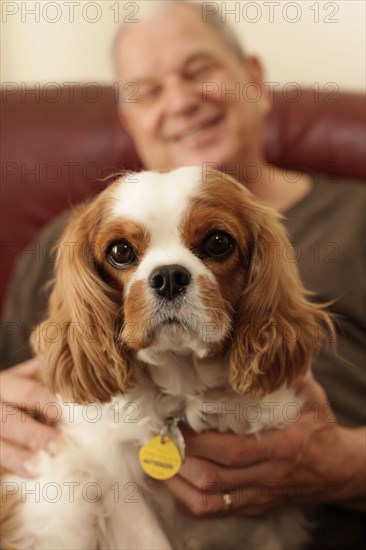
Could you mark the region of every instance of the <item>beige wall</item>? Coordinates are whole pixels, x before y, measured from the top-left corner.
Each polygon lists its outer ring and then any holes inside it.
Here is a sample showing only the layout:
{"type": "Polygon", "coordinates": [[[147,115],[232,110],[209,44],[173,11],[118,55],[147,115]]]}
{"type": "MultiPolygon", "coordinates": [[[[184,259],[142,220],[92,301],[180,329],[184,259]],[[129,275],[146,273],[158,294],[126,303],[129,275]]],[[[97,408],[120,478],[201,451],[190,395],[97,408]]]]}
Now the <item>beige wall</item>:
{"type": "MultiPolygon", "coordinates": [[[[282,84],[292,81],[305,85],[323,88],[331,82],[343,89],[365,90],[365,2],[361,0],[322,1],[300,0],[293,2],[279,0],[261,1],[251,1],[205,2],[207,10],[215,9],[235,27],[248,51],[260,54],[267,71],[267,81],[282,84]]],[[[109,58],[111,39],[120,21],[126,18],[139,19],[139,2],[99,0],[95,3],[88,0],[29,1],[17,0],[13,1],[1,0],[1,82],[27,83],[68,82],[111,82],[114,78],[109,58]]],[[[147,0],[150,4],[155,0],[147,0]]]]}

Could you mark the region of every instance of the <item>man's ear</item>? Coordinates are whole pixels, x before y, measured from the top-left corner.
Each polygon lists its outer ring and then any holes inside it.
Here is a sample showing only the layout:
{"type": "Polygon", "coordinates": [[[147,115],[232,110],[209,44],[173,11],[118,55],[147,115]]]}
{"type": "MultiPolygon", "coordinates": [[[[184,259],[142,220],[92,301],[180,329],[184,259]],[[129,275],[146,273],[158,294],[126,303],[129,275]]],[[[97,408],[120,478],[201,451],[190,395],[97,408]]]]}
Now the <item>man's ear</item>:
{"type": "Polygon", "coordinates": [[[128,111],[127,113],[126,107],[120,106],[118,110],[118,117],[124,129],[125,128],[131,135],[131,128],[130,121],[128,115],[128,111]]]}
{"type": "Polygon", "coordinates": [[[261,90],[261,94],[259,104],[261,105],[262,111],[265,115],[269,111],[270,107],[270,101],[269,92],[268,88],[264,86],[265,71],[261,62],[258,57],[254,56],[249,56],[244,58],[244,62],[246,70],[248,74],[248,78],[249,82],[256,84],[261,90]]]}
{"type": "Polygon", "coordinates": [[[248,73],[251,81],[262,86],[264,78],[264,70],[261,62],[258,57],[254,56],[248,56],[244,58],[245,67],[248,73]]]}

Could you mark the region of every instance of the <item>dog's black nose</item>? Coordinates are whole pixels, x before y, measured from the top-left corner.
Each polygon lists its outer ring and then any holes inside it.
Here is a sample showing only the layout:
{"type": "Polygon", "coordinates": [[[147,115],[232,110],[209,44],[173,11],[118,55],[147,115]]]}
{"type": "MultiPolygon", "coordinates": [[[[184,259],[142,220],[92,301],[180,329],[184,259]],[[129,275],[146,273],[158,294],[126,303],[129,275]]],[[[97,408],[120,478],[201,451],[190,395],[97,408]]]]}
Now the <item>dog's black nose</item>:
{"type": "Polygon", "coordinates": [[[166,299],[171,300],[184,293],[191,280],[191,275],[187,269],[179,265],[168,265],[166,266],[161,266],[153,270],[149,277],[149,283],[151,288],[155,289],[156,293],[166,299]]]}

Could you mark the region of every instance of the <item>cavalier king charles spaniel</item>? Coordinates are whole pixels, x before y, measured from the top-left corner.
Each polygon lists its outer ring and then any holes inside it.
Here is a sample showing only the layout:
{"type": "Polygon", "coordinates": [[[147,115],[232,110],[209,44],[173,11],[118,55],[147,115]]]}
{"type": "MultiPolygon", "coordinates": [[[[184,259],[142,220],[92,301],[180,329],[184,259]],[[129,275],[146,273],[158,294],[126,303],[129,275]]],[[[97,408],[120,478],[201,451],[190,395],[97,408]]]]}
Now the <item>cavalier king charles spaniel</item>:
{"type": "MultiPolygon", "coordinates": [[[[181,513],[164,485],[157,481],[177,472],[185,451],[178,423],[183,422],[195,431],[214,430],[256,434],[262,430],[285,427],[288,421],[277,406],[273,418],[271,404],[303,403],[303,397],[296,394],[292,383],[308,373],[312,355],[318,350],[320,337],[331,323],[323,305],[312,303],[300,280],[295,264],[287,260],[284,251],[290,245],[278,213],[258,200],[232,177],[213,170],[203,173],[199,167],[183,167],[168,173],[147,172],[124,174],[93,201],[76,209],[59,243],[56,275],[49,305],[48,317],[33,334],[33,348],[44,359],[42,377],[57,397],[57,407],[63,412],[57,449],[39,452],[32,466],[34,479],[26,479],[7,473],[2,483],[5,488],[3,531],[4,549],[192,549],[300,549],[308,535],[303,513],[295,508],[279,509],[260,518],[246,519],[229,514],[209,519],[196,519],[181,513]],[[262,414],[227,414],[238,406],[244,412],[253,407],[262,414]]],[[[223,511],[230,505],[230,495],[224,494],[223,511]]]]}

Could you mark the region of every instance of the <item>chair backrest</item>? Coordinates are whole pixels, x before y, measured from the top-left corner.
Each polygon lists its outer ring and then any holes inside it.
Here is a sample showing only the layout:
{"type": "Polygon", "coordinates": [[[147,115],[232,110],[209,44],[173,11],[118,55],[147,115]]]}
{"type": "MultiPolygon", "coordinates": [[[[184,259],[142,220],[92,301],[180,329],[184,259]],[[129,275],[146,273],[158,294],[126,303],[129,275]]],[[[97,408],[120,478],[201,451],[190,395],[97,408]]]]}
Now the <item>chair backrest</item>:
{"type": "MultiPolygon", "coordinates": [[[[14,263],[21,250],[32,241],[43,226],[64,209],[103,189],[111,180],[112,175],[124,169],[139,170],[141,165],[130,138],[117,117],[118,104],[114,88],[99,86],[96,98],[84,86],[61,88],[55,97],[41,89],[1,89],[1,141],[2,145],[1,204],[1,305],[14,263]]],[[[354,178],[364,178],[366,170],[365,159],[365,97],[360,94],[316,94],[308,90],[300,90],[294,97],[275,92],[265,131],[265,153],[269,162],[291,169],[313,171],[354,178]]]]}

